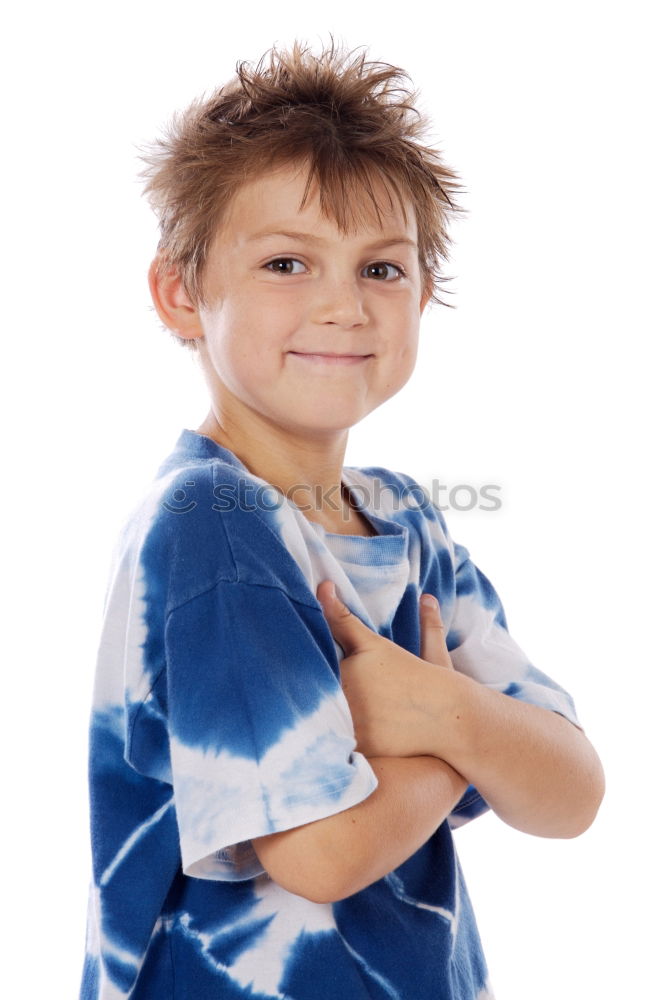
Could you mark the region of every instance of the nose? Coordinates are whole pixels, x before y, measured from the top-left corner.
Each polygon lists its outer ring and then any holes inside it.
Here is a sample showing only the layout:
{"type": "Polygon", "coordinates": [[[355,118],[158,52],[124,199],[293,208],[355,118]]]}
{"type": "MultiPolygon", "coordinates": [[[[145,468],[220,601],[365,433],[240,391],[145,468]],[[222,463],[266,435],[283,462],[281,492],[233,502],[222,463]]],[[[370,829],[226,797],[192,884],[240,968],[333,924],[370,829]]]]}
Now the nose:
{"type": "Polygon", "coordinates": [[[334,324],[340,327],[349,328],[365,325],[368,320],[363,293],[357,282],[351,279],[331,279],[320,283],[316,291],[315,299],[312,312],[312,319],[316,322],[322,324],[334,324]]]}

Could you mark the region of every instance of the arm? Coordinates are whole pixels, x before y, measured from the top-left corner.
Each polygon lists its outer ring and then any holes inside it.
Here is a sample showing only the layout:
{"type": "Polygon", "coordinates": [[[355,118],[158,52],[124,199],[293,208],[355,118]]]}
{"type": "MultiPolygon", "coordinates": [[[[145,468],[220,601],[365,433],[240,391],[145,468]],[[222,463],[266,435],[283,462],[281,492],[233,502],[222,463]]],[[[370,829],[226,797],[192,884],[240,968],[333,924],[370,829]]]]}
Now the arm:
{"type": "Polygon", "coordinates": [[[567,838],[582,834],[593,822],[604,794],[604,774],[598,755],[584,733],[559,714],[518,700],[484,686],[460,673],[437,675],[422,707],[430,722],[435,715],[441,724],[431,729],[432,753],[448,761],[472,783],[501,819],[518,830],[539,836],[567,838]]]}
{"type": "MultiPolygon", "coordinates": [[[[318,590],[332,632],[347,654],[341,665],[342,687],[351,708],[359,751],[369,755],[406,756],[427,754],[445,760],[473,786],[504,821],[522,831],[547,837],[574,837],[585,831],[594,819],[604,793],[604,776],[599,758],[583,732],[556,712],[530,705],[496,691],[459,672],[422,659],[371,631],[333,597],[327,583],[318,590]]],[[[444,646],[442,623],[439,642],[444,646]]]]}
{"type": "Polygon", "coordinates": [[[335,815],[289,830],[254,839],[252,843],[261,863],[271,877],[287,890],[316,902],[334,902],[359,891],[392,871],[415,853],[433,834],[463,795],[468,783],[449,765],[433,756],[408,757],[376,757],[369,760],[380,784],[365,801],[335,815]]]}

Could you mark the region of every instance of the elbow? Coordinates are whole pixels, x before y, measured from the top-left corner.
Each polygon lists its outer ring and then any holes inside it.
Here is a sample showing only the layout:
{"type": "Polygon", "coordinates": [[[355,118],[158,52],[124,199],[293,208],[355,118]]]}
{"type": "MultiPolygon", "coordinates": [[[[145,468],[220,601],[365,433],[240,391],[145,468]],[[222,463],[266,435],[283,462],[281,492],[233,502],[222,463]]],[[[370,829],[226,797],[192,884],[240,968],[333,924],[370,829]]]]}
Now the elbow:
{"type": "Polygon", "coordinates": [[[593,747],[588,770],[588,787],[586,793],[586,808],[583,824],[576,835],[583,833],[591,826],[597,815],[605,794],[606,786],[605,773],[600,759],[593,747]]]}
{"type": "Polygon", "coordinates": [[[331,904],[337,902],[351,894],[326,882],[312,878],[302,871],[295,876],[291,873],[283,873],[271,871],[265,868],[269,878],[287,892],[301,897],[313,903],[322,904],[331,904]]]}
{"type": "Polygon", "coordinates": [[[328,886],[322,886],[317,889],[314,887],[307,887],[306,891],[295,893],[312,902],[322,904],[332,904],[338,902],[352,894],[352,892],[340,890],[340,888],[334,889],[328,886]]]}
{"type": "Polygon", "coordinates": [[[585,766],[570,774],[568,779],[556,793],[554,797],[542,797],[526,811],[516,814],[492,804],[495,813],[505,822],[524,833],[548,839],[575,839],[587,831],[595,820],[605,793],[605,778],[602,765],[593,750],[587,757],[585,766]]]}
{"type": "Polygon", "coordinates": [[[307,886],[305,891],[296,893],[313,902],[325,904],[332,904],[343,900],[361,891],[369,884],[366,880],[359,880],[357,884],[353,886],[348,884],[322,885],[318,887],[307,886]]]}
{"type": "Polygon", "coordinates": [[[603,768],[598,756],[593,752],[592,766],[588,768],[576,809],[570,810],[561,829],[550,835],[562,839],[573,839],[580,836],[588,830],[595,820],[604,797],[606,788],[605,776],[603,768]]]}
{"type": "Polygon", "coordinates": [[[336,902],[338,897],[323,886],[318,886],[307,880],[292,880],[288,878],[277,877],[272,873],[268,871],[267,873],[270,879],[286,891],[313,903],[324,904],[336,902]]]}
{"type": "Polygon", "coordinates": [[[327,904],[336,902],[351,894],[341,886],[331,864],[322,862],[320,854],[310,851],[308,843],[304,843],[300,831],[294,830],[253,839],[252,843],[260,862],[270,879],[286,891],[314,903],[327,904]]]}
{"type": "Polygon", "coordinates": [[[595,820],[605,795],[606,786],[605,775],[602,765],[598,757],[596,757],[595,765],[586,795],[580,823],[576,832],[571,835],[575,837],[584,833],[588,830],[595,820]]]}
{"type": "Polygon", "coordinates": [[[320,904],[332,904],[344,898],[347,894],[327,880],[314,877],[311,873],[299,872],[294,877],[291,872],[285,877],[281,876],[275,877],[272,873],[268,872],[269,877],[288,892],[301,897],[313,903],[320,904]]]}
{"type": "Polygon", "coordinates": [[[275,878],[273,874],[268,872],[269,877],[287,891],[314,903],[323,904],[332,904],[343,900],[359,892],[369,884],[366,880],[358,879],[356,884],[342,883],[329,877],[324,879],[300,873],[296,879],[290,877],[284,878],[275,878]]]}

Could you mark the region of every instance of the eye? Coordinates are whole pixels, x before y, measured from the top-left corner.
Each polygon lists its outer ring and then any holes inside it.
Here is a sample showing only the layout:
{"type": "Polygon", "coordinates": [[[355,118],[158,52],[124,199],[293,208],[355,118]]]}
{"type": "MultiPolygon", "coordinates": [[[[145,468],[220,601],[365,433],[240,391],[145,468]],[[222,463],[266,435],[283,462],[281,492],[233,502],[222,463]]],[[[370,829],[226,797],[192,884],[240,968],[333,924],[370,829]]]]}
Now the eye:
{"type": "Polygon", "coordinates": [[[405,272],[400,266],[381,261],[368,264],[366,270],[374,273],[369,276],[383,280],[397,280],[405,276],[405,272]],[[396,278],[389,279],[389,275],[385,274],[388,269],[391,269],[397,272],[396,278]]]}
{"type": "Polygon", "coordinates": [[[266,263],[264,266],[268,269],[277,274],[284,274],[303,273],[303,271],[298,272],[293,270],[292,265],[299,265],[306,271],[305,265],[301,262],[293,258],[288,258],[282,257],[280,258],[276,258],[266,263]]]}

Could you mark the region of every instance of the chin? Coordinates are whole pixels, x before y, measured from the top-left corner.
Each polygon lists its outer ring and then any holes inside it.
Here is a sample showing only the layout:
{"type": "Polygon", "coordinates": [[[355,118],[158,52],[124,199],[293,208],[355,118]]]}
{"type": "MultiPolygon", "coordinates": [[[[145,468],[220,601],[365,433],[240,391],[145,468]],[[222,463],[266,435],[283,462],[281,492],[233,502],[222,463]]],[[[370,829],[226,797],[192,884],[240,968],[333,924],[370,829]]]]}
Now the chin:
{"type": "Polygon", "coordinates": [[[314,420],[307,422],[303,422],[297,425],[292,425],[286,429],[299,436],[308,437],[316,437],[320,438],[324,437],[337,436],[346,433],[362,419],[361,416],[347,421],[339,421],[329,422],[318,420],[314,420]]]}

